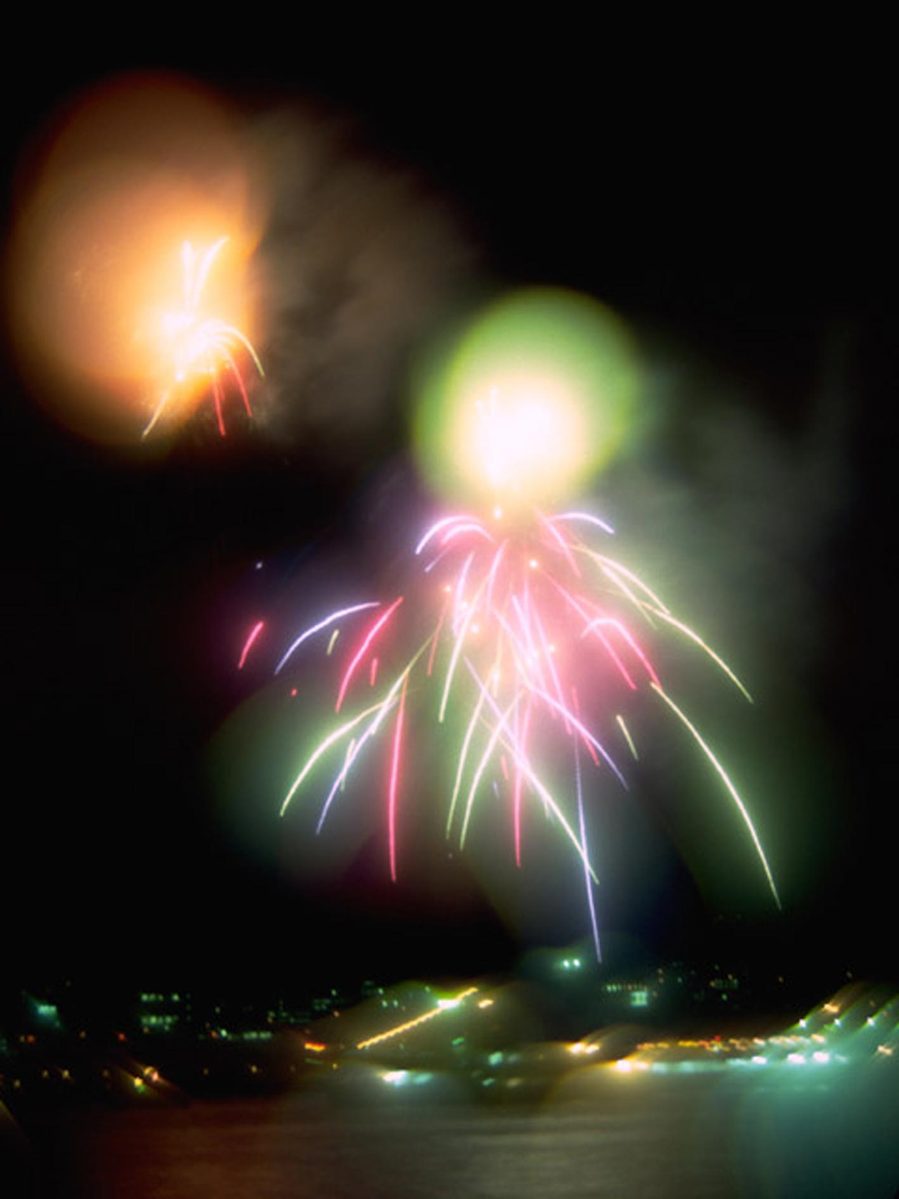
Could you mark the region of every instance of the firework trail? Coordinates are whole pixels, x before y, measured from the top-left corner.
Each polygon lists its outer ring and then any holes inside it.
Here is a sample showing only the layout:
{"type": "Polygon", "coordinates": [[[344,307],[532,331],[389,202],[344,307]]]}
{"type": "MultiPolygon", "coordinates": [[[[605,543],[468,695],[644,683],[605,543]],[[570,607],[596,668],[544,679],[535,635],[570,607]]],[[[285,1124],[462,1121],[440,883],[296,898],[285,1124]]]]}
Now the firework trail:
{"type": "Polygon", "coordinates": [[[638,751],[622,712],[638,694],[661,704],[678,719],[719,777],[749,837],[775,903],[780,903],[771,868],[747,808],[711,748],[667,689],[644,644],[666,630],[696,647],[746,699],[752,698],[730,667],[632,571],[605,551],[613,530],[593,513],[576,511],[511,518],[497,508],[489,522],[468,514],[447,515],[427,528],[414,550],[416,581],[408,592],[336,609],[301,632],[278,663],[277,673],[297,667],[318,640],[331,656],[338,629],[345,648],[333,654],[338,666],[334,697],[335,725],[310,753],[284,796],[281,815],[317,768],[330,759],[332,773],[317,825],[320,830],[333,801],[380,733],[387,747],[386,816],[390,875],[397,875],[397,826],[411,707],[429,712],[455,751],[447,793],[446,834],[464,846],[476,810],[491,794],[507,805],[515,861],[522,864],[525,804],[537,805],[569,841],[582,864],[597,955],[599,942],[592,887],[598,880],[589,854],[584,769],[594,769],[625,789],[624,754],[636,759],[638,751]],[[421,635],[410,641],[410,629],[423,619],[421,635]],[[560,770],[574,785],[557,786],[560,770]]]}
{"type": "Polygon", "coordinates": [[[247,415],[252,416],[247,387],[239,366],[238,356],[241,349],[250,358],[260,377],[265,374],[252,343],[240,329],[204,312],[202,302],[208,277],[220,252],[229,239],[222,237],[200,254],[186,240],[182,245],[182,294],[180,306],[163,312],[161,323],[161,339],[169,381],[160,394],[150,419],[143,432],[143,437],[148,436],[173,400],[192,394],[199,388],[208,388],[211,394],[220,436],[226,436],[224,417],[225,378],[230,376],[237,388],[247,415]]]}
{"type": "Polygon", "coordinates": [[[237,669],[242,670],[246,663],[249,653],[263,631],[265,626],[265,622],[260,620],[254,624],[245,642],[238,661],[237,669]]]}

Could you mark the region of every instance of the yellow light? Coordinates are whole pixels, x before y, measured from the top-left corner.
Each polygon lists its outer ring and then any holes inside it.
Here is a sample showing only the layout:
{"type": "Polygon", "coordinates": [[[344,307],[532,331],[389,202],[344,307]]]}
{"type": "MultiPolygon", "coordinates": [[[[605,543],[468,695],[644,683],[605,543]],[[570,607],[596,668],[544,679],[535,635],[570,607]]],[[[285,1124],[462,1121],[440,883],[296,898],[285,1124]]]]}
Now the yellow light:
{"type": "Polygon", "coordinates": [[[456,433],[457,443],[465,458],[466,472],[474,483],[514,500],[521,496],[564,490],[569,474],[577,473],[587,431],[582,413],[563,383],[552,376],[511,372],[494,377],[485,395],[473,395],[469,404],[459,415],[456,433]]]}
{"type": "Polygon", "coordinates": [[[356,1048],[362,1050],[416,1027],[449,1010],[454,1010],[465,999],[478,991],[478,987],[469,987],[453,998],[438,1000],[438,1005],[418,1017],[403,1023],[374,1036],[357,1043],[356,1048]]]}

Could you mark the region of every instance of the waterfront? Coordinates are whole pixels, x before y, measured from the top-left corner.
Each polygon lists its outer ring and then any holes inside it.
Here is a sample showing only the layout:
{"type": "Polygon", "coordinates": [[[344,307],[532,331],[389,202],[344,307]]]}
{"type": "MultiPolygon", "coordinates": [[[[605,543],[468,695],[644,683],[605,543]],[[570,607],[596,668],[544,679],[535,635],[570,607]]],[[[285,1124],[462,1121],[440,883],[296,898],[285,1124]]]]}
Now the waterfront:
{"type": "Polygon", "coordinates": [[[598,1196],[787,1198],[844,1196],[848,1199],[892,1199],[899,1176],[899,1113],[895,1107],[896,1070],[891,1060],[865,1064],[769,1071],[626,1075],[611,1067],[593,1067],[559,1079],[538,1102],[473,1102],[450,1078],[432,1079],[433,1087],[371,1089],[369,1078],[316,1087],[284,1096],[83,1114],[70,1119],[34,1146],[41,1195],[112,1199],[233,1199],[262,1195],[269,1199],[407,1199],[435,1195],[577,1199],[598,1196]]]}

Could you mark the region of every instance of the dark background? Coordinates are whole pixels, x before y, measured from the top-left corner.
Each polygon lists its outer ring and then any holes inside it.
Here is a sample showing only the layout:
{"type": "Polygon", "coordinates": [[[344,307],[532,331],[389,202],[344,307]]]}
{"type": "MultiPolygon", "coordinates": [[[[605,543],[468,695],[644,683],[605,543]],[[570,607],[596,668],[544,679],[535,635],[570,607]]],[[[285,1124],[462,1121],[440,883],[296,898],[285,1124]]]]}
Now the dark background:
{"type": "MultiPolygon", "coordinates": [[[[387,163],[407,163],[450,203],[479,253],[481,287],[555,283],[592,293],[620,312],[671,360],[681,355],[744,395],[788,474],[825,375],[840,398],[840,485],[837,497],[803,497],[815,552],[793,562],[804,595],[775,634],[763,619],[753,626],[772,700],[751,713],[761,779],[785,767],[779,794],[802,815],[782,830],[786,909],[779,918],[702,894],[655,824],[649,831],[661,884],[622,878],[600,911],[610,945],[609,967],[671,954],[730,952],[737,964],[789,964],[801,973],[894,975],[894,585],[892,581],[895,254],[883,90],[875,63],[845,46],[825,54],[738,56],[729,41],[701,64],[630,40],[580,47],[574,30],[562,45],[533,43],[474,55],[465,36],[446,54],[348,54],[313,43],[287,68],[145,58],[115,67],[174,67],[212,84],[249,114],[304,98],[356,118],[367,146],[387,163]],[[849,59],[864,81],[846,83],[849,59]]],[[[555,907],[504,922],[472,873],[449,883],[451,901],[420,876],[390,888],[379,830],[334,878],[296,879],[278,832],[262,832],[263,849],[246,847],[212,782],[207,749],[223,723],[264,679],[236,675],[233,648],[260,608],[298,601],[309,563],[353,556],[373,502],[397,512],[407,486],[420,502],[407,459],[402,371],[364,450],[337,461],[320,444],[285,446],[240,429],[223,445],[197,420],[167,455],[149,460],[99,449],[56,425],[30,396],[7,349],[3,362],[4,660],[3,967],[10,981],[75,977],[285,979],[456,973],[510,966],[530,945],[584,937],[587,913],[555,907]]],[[[73,60],[61,73],[29,73],[6,108],[8,172],[60,102],[109,71],[73,60]]],[[[702,507],[704,462],[674,408],[660,427],[658,456],[702,507]]],[[[252,801],[275,821],[281,785],[252,801]]],[[[658,776],[646,774],[648,811],[663,809],[658,776]]],[[[768,563],[774,605],[781,563],[768,563]]],[[[729,564],[722,593],[741,576],[729,564]]]]}

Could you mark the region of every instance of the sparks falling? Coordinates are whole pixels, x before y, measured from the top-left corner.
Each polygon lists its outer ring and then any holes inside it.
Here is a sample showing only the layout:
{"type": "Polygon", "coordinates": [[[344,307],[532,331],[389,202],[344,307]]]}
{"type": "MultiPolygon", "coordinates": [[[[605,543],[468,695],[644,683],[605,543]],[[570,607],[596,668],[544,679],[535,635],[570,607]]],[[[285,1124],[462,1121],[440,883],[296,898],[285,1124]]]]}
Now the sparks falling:
{"type": "Polygon", "coordinates": [[[182,294],[180,306],[162,312],[159,327],[159,341],[167,378],[143,435],[148,436],[164,413],[175,401],[189,398],[200,392],[211,396],[220,436],[225,437],[224,403],[226,395],[226,380],[230,378],[238,392],[247,416],[253,416],[245,379],[241,371],[240,358],[246,355],[261,378],[264,374],[261,363],[251,342],[241,330],[204,310],[203,297],[209,275],[221,251],[230,239],[222,237],[200,254],[187,240],[182,245],[182,294]]]}
{"type": "Polygon", "coordinates": [[[507,810],[512,851],[518,866],[524,860],[528,807],[537,807],[568,840],[582,865],[597,955],[600,949],[593,890],[598,880],[589,849],[590,815],[585,799],[588,768],[618,787],[628,788],[623,760],[637,757],[637,747],[622,713],[640,702],[659,703],[677,719],[717,775],[751,843],[775,903],[780,903],[771,868],[747,807],[716,755],[669,691],[646,646],[663,632],[678,636],[703,653],[727,681],[749,701],[749,693],[730,667],[629,568],[606,552],[613,530],[592,512],[572,511],[507,521],[498,507],[489,522],[465,513],[447,516],[430,525],[414,549],[415,582],[408,592],[337,609],[300,632],[278,664],[277,673],[300,666],[298,651],[311,652],[320,633],[321,652],[333,653],[335,629],[341,632],[334,700],[336,724],[309,754],[284,797],[281,814],[327,759],[332,771],[317,824],[320,831],[333,801],[380,734],[388,754],[384,785],[389,869],[394,880],[397,873],[397,830],[412,709],[433,719],[447,743],[454,745],[454,764],[445,783],[446,834],[463,848],[480,804],[502,802],[507,810]],[[410,646],[408,628],[427,612],[424,634],[410,646]],[[552,783],[565,760],[570,786],[552,783]]]}

